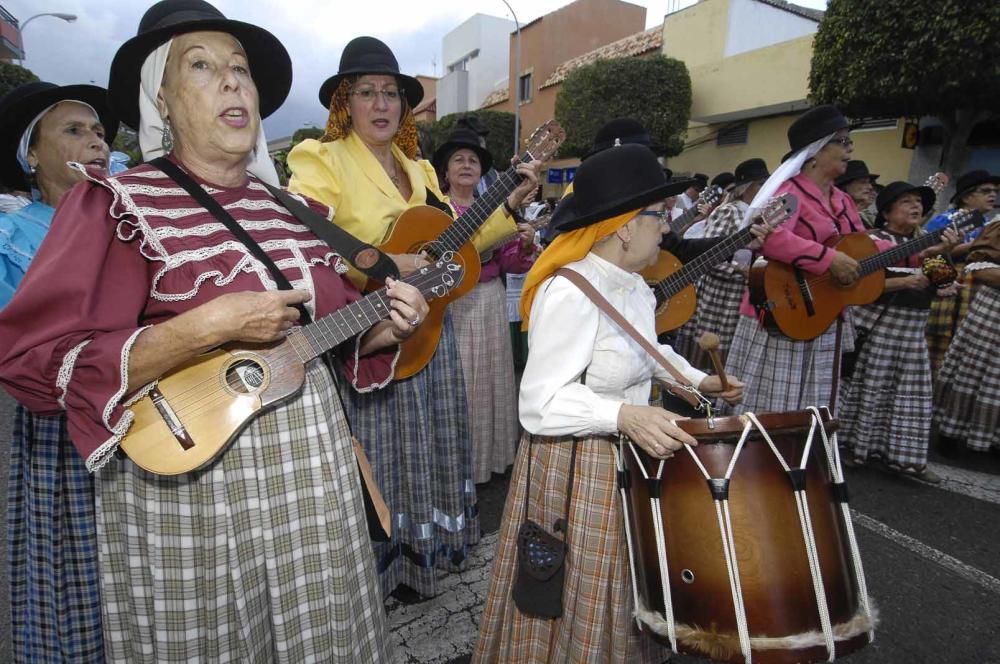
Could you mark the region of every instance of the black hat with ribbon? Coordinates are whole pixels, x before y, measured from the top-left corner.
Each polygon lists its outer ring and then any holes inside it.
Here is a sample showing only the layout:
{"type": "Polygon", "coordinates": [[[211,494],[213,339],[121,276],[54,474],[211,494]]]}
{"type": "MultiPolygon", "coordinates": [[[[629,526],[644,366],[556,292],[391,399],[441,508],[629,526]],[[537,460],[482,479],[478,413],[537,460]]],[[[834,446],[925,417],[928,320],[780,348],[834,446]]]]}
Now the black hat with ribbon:
{"type": "Polygon", "coordinates": [[[903,181],[895,181],[885,186],[876,199],[876,217],[874,221],[875,226],[880,227],[886,224],[885,215],[899,198],[906,194],[917,193],[921,199],[923,214],[927,214],[933,206],[937,196],[929,186],[915,186],[903,181]]]}
{"type": "Polygon", "coordinates": [[[552,216],[551,225],[555,231],[564,232],[584,227],[635,209],[643,208],[682,192],[691,184],[691,180],[667,181],[662,168],[654,153],[647,147],[636,144],[626,144],[598,152],[581,164],[576,172],[573,191],[562,199],[552,216]]]}
{"type": "Polygon", "coordinates": [[[865,162],[860,160],[849,160],[844,174],[835,179],[835,185],[841,187],[853,181],[863,179],[869,179],[873,185],[880,176],[877,174],[870,173],[865,162]]]}
{"type": "Polygon", "coordinates": [[[585,160],[602,151],[612,147],[630,144],[636,144],[645,146],[655,152],[660,151],[652,142],[650,134],[640,122],[631,118],[617,118],[606,123],[595,133],[592,149],[582,158],[585,160]]]}
{"type": "Polygon", "coordinates": [[[161,0],[147,10],[140,21],[137,35],[123,44],[118,50],[111,65],[108,94],[110,102],[125,124],[134,129],[138,128],[140,115],[139,96],[142,66],[149,54],[172,38],[185,33],[207,31],[223,32],[231,35],[240,42],[246,54],[251,75],[257,88],[259,99],[259,111],[262,118],[268,117],[280,107],[288,95],[292,80],[292,68],[290,58],[282,43],[272,34],[259,26],[228,19],[216,8],[203,0],[161,0]]]}
{"type": "Polygon", "coordinates": [[[435,150],[431,163],[440,174],[446,172],[448,160],[457,150],[466,149],[473,151],[480,160],[481,175],[487,173],[492,166],[493,162],[491,153],[481,146],[480,135],[466,127],[459,126],[452,132],[447,141],[435,150]]]}
{"type": "Polygon", "coordinates": [[[415,108],[423,98],[424,92],[422,85],[416,78],[402,74],[395,56],[387,45],[374,37],[362,36],[349,41],[342,53],[338,73],[326,80],[322,85],[319,92],[319,99],[324,108],[329,108],[333,96],[343,78],[350,76],[359,76],[367,74],[381,74],[394,76],[399,82],[405,93],[406,100],[410,108],[415,108]]]}
{"type": "Polygon", "coordinates": [[[966,173],[960,176],[957,181],[954,195],[951,200],[952,203],[956,202],[961,196],[969,192],[970,190],[983,184],[989,184],[1000,185],[1000,176],[991,175],[987,170],[975,170],[966,173]]]}
{"type": "Polygon", "coordinates": [[[27,128],[38,115],[55,104],[64,101],[78,101],[89,105],[96,111],[105,131],[105,142],[110,145],[118,131],[118,118],[109,107],[106,89],[91,85],[77,85],[59,86],[46,82],[36,81],[19,86],[0,99],[0,183],[13,189],[28,191],[29,185],[28,179],[17,157],[20,142],[27,128]]]}
{"type": "Polygon", "coordinates": [[[787,134],[790,150],[781,160],[784,161],[793,154],[822,138],[842,129],[848,129],[852,126],[838,108],[832,105],[819,105],[808,110],[795,120],[787,130],[787,134]]]}
{"type": "Polygon", "coordinates": [[[735,170],[735,179],[734,186],[738,187],[744,185],[761,180],[765,180],[771,175],[764,160],[759,158],[752,158],[739,163],[735,170]]]}

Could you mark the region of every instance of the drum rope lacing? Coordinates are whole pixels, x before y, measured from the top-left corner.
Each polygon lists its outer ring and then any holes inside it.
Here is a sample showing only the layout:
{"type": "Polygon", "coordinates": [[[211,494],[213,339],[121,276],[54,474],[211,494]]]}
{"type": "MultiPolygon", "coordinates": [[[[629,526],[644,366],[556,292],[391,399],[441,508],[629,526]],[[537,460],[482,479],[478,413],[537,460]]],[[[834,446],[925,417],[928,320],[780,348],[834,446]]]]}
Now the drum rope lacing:
{"type": "MultiPolygon", "coordinates": [[[[839,502],[844,522],[849,544],[850,551],[862,607],[872,626],[868,633],[870,642],[874,642],[874,620],[862,562],[855,532],[849,504],[846,499],[839,502]]],[[[825,427],[820,426],[820,431],[832,476],[833,483],[843,486],[845,481],[839,454],[839,447],[836,433],[833,433],[832,438],[828,437],[825,427]]],[[[808,408],[813,413],[814,421],[822,419],[818,408],[813,406],[808,408]]]]}

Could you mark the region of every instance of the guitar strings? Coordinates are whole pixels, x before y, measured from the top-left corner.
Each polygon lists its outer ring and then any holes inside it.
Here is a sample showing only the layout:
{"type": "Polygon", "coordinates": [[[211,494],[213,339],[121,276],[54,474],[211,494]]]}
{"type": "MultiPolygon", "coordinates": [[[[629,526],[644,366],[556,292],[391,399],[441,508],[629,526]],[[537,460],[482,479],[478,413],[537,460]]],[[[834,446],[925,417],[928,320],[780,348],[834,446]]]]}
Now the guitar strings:
{"type": "MultiPolygon", "coordinates": [[[[179,415],[183,412],[191,416],[190,406],[205,403],[202,397],[219,392],[218,374],[214,374],[211,378],[206,379],[172,396],[169,401],[172,410],[179,415]]],[[[278,358],[274,361],[267,363],[272,372],[292,366],[296,363],[305,364],[308,360],[302,360],[290,339],[287,335],[282,341],[287,342],[274,349],[272,357],[278,358]]],[[[442,271],[434,270],[406,282],[423,291],[425,287],[440,280],[442,271]]],[[[382,288],[316,321],[311,325],[316,325],[354,305],[363,303],[375,296],[381,297],[386,289],[382,288]]],[[[387,319],[387,316],[373,321],[372,325],[387,319]]],[[[221,394],[224,400],[228,396],[223,390],[221,394]]],[[[351,338],[357,334],[347,337],[341,343],[351,338]]],[[[243,361],[254,362],[249,358],[243,361]]],[[[327,327],[330,323],[324,323],[327,327]]],[[[305,326],[302,330],[311,326],[305,326]]],[[[237,362],[230,366],[236,366],[237,362]]],[[[362,334],[364,330],[357,333],[362,334]]]]}

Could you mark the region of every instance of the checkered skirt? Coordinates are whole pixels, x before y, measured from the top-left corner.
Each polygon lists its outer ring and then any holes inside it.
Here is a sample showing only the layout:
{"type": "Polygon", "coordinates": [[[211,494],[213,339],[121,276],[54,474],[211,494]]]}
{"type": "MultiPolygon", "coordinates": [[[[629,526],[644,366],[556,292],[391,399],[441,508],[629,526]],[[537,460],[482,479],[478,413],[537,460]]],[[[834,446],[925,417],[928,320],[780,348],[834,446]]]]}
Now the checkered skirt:
{"type": "Polygon", "coordinates": [[[930,364],[925,335],[928,310],[871,304],[853,309],[855,326],[871,330],[857,358],[853,378],[842,378],[838,416],[840,427],[840,441],[850,446],[854,455],[861,458],[872,456],[881,457],[884,461],[920,470],[926,466],[931,417],[932,390],[930,378],[930,364]]]}
{"type": "Polygon", "coordinates": [[[10,476],[8,486],[7,523],[8,570],[10,582],[13,653],[17,662],[104,662],[93,480],[70,441],[64,416],[38,416],[17,405],[13,438],[10,450],[10,476]]]}
{"type": "Polygon", "coordinates": [[[158,476],[145,472],[126,459],[113,461],[96,475],[101,574],[107,654],[110,660],[134,663],[175,662],[387,662],[385,618],[373,565],[357,469],[345,420],[330,375],[321,361],[309,364],[304,390],[290,401],[266,411],[252,421],[213,464],[204,470],[177,476],[158,476]]]}
{"type": "Polygon", "coordinates": [[[526,434],[519,447],[503,516],[489,591],[472,662],[483,663],[546,664],[550,662],[664,662],[671,652],[640,633],[632,616],[634,609],[621,503],[617,492],[614,454],[611,439],[598,437],[579,439],[569,521],[562,617],[552,620],[524,616],[515,606],[511,594],[517,571],[516,537],[523,519],[527,474],[527,454],[531,454],[531,493],[528,517],[551,532],[555,521],[565,516],[565,501],[570,466],[572,438],[533,437],[526,434]]]}
{"type": "Polygon", "coordinates": [[[515,383],[510,331],[505,308],[506,293],[501,279],[480,283],[469,293],[449,306],[462,365],[469,412],[469,430],[472,442],[473,478],[477,484],[489,481],[492,473],[502,474],[513,462],[519,431],[517,412],[517,391],[515,383]]]}
{"type": "Polygon", "coordinates": [[[372,466],[373,474],[393,515],[393,532],[391,542],[375,544],[376,565],[384,597],[402,582],[426,597],[437,594],[436,569],[452,571],[464,564],[468,546],[479,541],[479,523],[472,469],[465,387],[451,317],[447,314],[438,347],[428,366],[408,379],[392,382],[383,389],[362,394],[349,390],[344,391],[353,432],[363,444],[372,466]]]}
{"type": "MultiPolygon", "coordinates": [[[[932,301],[926,335],[931,361],[932,368],[935,374],[940,370],[945,355],[958,327],[967,315],[972,295],[971,281],[967,276],[963,276],[960,280],[964,287],[960,289],[956,297],[936,298],[932,301]]],[[[961,272],[964,267],[964,263],[956,263],[955,267],[961,272]]]]}
{"type": "Polygon", "coordinates": [[[934,404],[934,417],[942,434],[964,440],[972,450],[987,451],[991,448],[1000,449],[1000,355],[997,351],[997,331],[1000,327],[1000,289],[980,284],[976,286],[969,310],[948,350],[936,384],[934,404]]]}
{"type": "MultiPolygon", "coordinates": [[[[726,409],[730,414],[776,412],[799,410],[812,406],[830,406],[834,363],[840,361],[836,354],[836,324],[832,325],[824,334],[810,341],[798,341],[771,332],[761,327],[755,319],[741,315],[737,325],[731,350],[727,359],[725,370],[745,383],[743,403],[726,409]]],[[[843,325],[842,351],[846,352],[853,348],[853,327],[848,316],[843,325]]]]}
{"type": "Polygon", "coordinates": [[[696,311],[692,319],[679,330],[675,350],[683,355],[696,367],[714,374],[709,356],[700,349],[697,342],[703,333],[712,332],[718,335],[720,340],[719,352],[722,363],[726,361],[740,315],[739,310],[746,284],[746,279],[743,275],[728,268],[716,268],[702,277],[696,285],[697,301],[696,311]]]}

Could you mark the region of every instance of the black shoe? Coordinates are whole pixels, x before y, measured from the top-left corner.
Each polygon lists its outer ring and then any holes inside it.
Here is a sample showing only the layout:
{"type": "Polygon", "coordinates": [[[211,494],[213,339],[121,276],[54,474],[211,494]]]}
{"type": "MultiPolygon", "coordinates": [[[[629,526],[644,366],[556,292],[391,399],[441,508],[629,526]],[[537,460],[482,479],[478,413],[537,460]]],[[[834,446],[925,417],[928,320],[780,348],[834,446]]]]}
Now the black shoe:
{"type": "Polygon", "coordinates": [[[937,445],[938,451],[943,457],[951,459],[959,459],[962,455],[962,449],[963,445],[961,440],[953,437],[943,435],[939,435],[937,445]]]}

